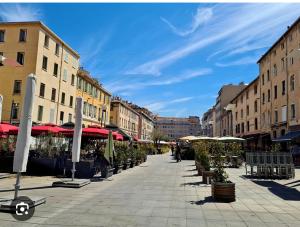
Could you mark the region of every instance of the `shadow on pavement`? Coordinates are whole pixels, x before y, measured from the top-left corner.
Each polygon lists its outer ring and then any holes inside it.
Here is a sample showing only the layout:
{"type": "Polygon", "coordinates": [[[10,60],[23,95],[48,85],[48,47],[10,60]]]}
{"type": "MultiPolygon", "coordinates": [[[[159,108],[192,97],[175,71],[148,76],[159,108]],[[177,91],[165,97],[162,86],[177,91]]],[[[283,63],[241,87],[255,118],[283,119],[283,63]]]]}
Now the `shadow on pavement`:
{"type": "Polygon", "coordinates": [[[285,200],[300,201],[300,192],[296,189],[285,186],[273,181],[254,180],[251,181],[263,187],[267,187],[270,192],[279,197],[285,200]]]}
{"type": "Polygon", "coordinates": [[[300,183],[300,180],[295,180],[297,181],[290,182],[283,185],[288,185],[296,183],[300,183]]]}
{"type": "Polygon", "coordinates": [[[190,201],[190,204],[197,205],[204,205],[206,203],[212,203],[216,201],[214,201],[212,196],[208,196],[207,198],[206,196],[204,200],[194,201],[190,201]]]}
{"type": "MultiPolygon", "coordinates": [[[[36,187],[24,188],[20,188],[20,191],[30,190],[43,189],[53,188],[52,185],[50,186],[46,186],[36,187]]],[[[16,190],[14,189],[3,189],[5,190],[0,190],[0,192],[8,192],[16,190]]]]}
{"type": "Polygon", "coordinates": [[[197,169],[191,169],[189,170],[185,170],[188,171],[197,171],[197,169]]]}
{"type": "Polygon", "coordinates": [[[180,186],[198,186],[204,183],[201,181],[198,182],[190,182],[181,184],[180,186]]]}
{"type": "Polygon", "coordinates": [[[192,175],[185,175],[181,177],[194,177],[198,176],[198,174],[194,174],[192,175]]]}

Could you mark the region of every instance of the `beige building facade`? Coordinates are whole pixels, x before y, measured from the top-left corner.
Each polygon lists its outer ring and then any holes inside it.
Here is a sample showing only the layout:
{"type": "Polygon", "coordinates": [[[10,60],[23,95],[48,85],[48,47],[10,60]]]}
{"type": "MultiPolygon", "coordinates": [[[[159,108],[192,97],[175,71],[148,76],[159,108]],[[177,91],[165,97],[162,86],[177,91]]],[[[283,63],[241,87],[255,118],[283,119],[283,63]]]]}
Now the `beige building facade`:
{"type": "Polygon", "coordinates": [[[258,61],[259,66],[261,89],[261,94],[266,96],[265,101],[261,98],[261,119],[262,131],[270,133],[272,140],[286,134],[290,131],[295,131],[300,130],[300,104],[299,100],[300,96],[300,55],[299,51],[300,43],[300,19],[297,19],[288,29],[273,45],[258,61]]]}
{"type": "Polygon", "coordinates": [[[202,135],[212,137],[216,136],[215,124],[215,107],[213,107],[208,110],[208,111],[204,113],[202,118],[202,122],[201,127],[202,125],[202,135]]]}
{"type": "Polygon", "coordinates": [[[124,101],[119,98],[113,98],[111,102],[110,111],[110,123],[117,126],[119,128],[123,131],[130,136],[134,138],[134,137],[138,138],[139,120],[139,113],[132,108],[130,107],[129,103],[128,103],[124,101]]]}
{"type": "Polygon", "coordinates": [[[37,79],[37,84],[35,98],[35,104],[33,108],[33,122],[40,123],[49,123],[62,124],[69,121],[73,121],[76,89],[76,76],[79,64],[79,55],[53,32],[41,22],[0,22],[0,54],[9,59],[15,60],[21,65],[18,67],[0,66],[0,92],[3,96],[3,113],[2,120],[18,124],[20,120],[21,109],[23,105],[23,99],[25,94],[26,78],[31,73],[35,74],[37,79]]]}

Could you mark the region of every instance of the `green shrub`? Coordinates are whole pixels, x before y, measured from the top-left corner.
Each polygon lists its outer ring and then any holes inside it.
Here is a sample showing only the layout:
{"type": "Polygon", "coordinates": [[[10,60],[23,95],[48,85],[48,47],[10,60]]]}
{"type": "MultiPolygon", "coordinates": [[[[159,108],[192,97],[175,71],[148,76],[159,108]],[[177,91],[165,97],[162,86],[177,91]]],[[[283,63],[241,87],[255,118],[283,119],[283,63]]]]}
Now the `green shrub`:
{"type": "Polygon", "coordinates": [[[209,151],[209,142],[207,141],[201,141],[197,142],[194,142],[192,146],[195,152],[195,160],[199,162],[207,172],[208,171],[210,170],[209,151]]]}

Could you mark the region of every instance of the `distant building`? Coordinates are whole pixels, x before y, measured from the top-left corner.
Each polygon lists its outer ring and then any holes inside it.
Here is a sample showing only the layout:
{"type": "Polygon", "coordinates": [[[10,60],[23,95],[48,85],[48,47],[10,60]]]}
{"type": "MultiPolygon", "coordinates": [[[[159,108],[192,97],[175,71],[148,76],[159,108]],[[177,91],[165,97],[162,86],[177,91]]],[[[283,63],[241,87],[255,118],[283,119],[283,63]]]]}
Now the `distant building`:
{"type": "Polygon", "coordinates": [[[244,83],[241,83],[237,85],[230,84],[222,86],[222,87],[218,93],[218,96],[216,100],[215,109],[215,131],[214,136],[224,136],[229,134],[228,127],[228,123],[226,120],[226,112],[225,108],[238,93],[243,90],[246,86],[244,83]]]}
{"type": "Polygon", "coordinates": [[[196,136],[201,135],[201,129],[200,118],[196,116],[191,116],[187,118],[166,117],[162,117],[156,116],[155,119],[155,128],[157,129],[167,136],[171,139],[177,139],[184,136],[192,135],[196,136]]]}
{"type": "Polygon", "coordinates": [[[215,134],[215,108],[213,107],[203,114],[202,121],[202,135],[205,136],[213,137],[215,134]]]}

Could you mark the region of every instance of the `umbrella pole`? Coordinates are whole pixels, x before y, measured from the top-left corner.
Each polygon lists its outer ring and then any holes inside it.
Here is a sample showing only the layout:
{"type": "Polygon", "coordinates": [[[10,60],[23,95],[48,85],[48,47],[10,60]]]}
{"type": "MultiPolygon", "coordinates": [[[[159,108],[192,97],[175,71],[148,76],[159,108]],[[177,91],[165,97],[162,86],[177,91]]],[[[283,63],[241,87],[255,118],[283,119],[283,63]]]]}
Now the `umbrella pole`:
{"type": "Polygon", "coordinates": [[[74,181],[74,178],[76,170],[75,166],[75,162],[73,162],[72,175],[72,181],[74,181]]]}
{"type": "Polygon", "coordinates": [[[14,198],[15,200],[18,196],[18,192],[20,188],[20,182],[21,172],[17,172],[16,180],[15,189],[14,198]]]}

